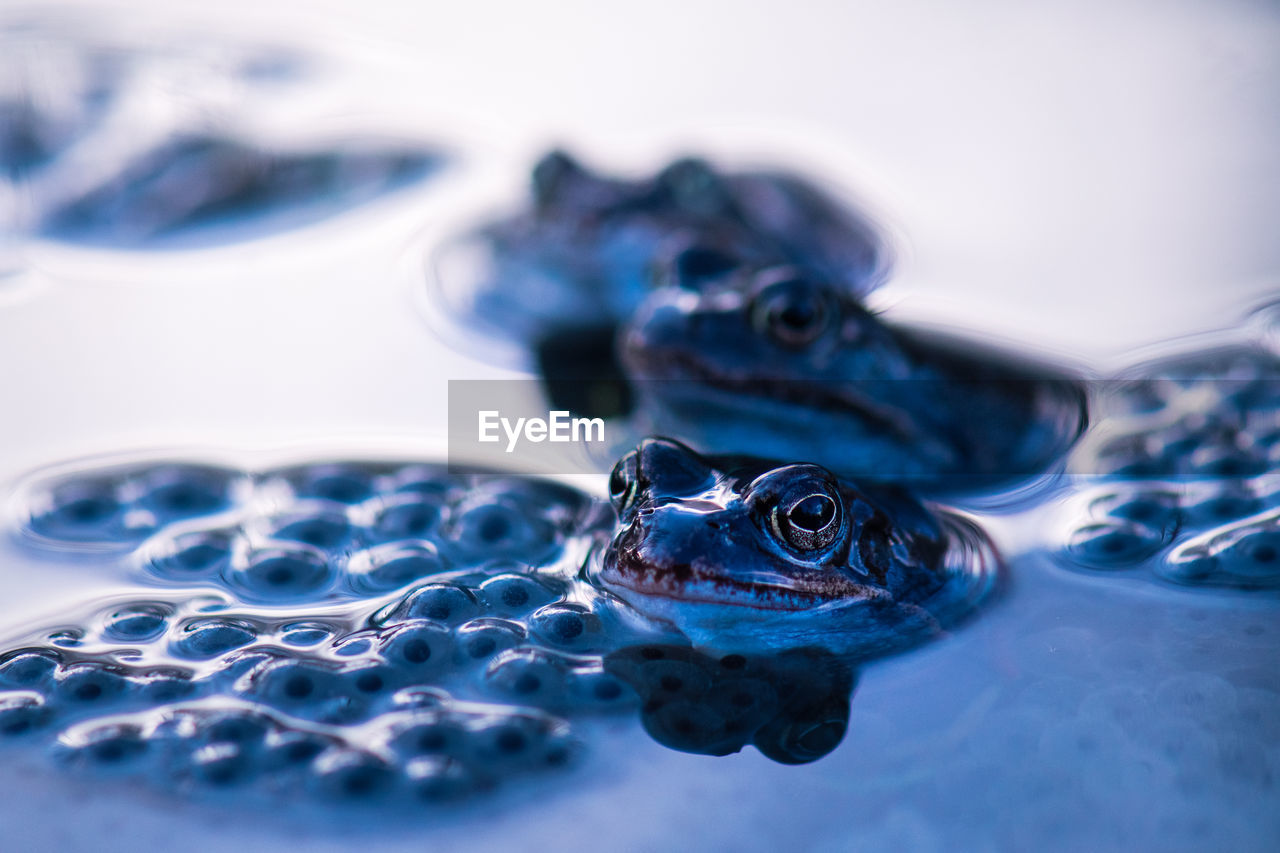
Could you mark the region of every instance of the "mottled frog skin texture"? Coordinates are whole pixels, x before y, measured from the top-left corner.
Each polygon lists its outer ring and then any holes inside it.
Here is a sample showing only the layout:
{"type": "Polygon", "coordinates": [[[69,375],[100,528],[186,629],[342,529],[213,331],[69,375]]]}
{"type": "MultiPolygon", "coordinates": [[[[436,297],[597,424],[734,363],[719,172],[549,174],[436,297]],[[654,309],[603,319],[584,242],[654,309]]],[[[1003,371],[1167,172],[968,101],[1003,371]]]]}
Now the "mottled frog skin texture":
{"type": "Polygon", "coordinates": [[[1048,468],[1070,448],[1087,424],[1084,386],[1059,372],[961,339],[895,325],[865,309],[839,287],[793,266],[744,267],[725,254],[717,265],[706,261],[716,250],[702,248],[676,256],[667,275],[668,287],[655,291],[625,327],[619,341],[621,361],[635,385],[642,429],[679,437],[702,450],[817,462],[853,478],[898,482],[936,490],[970,490],[1025,478],[1048,468]]]}
{"type": "Polygon", "coordinates": [[[94,561],[119,578],[113,594],[51,627],[30,630],[0,646],[0,740],[50,744],[56,757],[87,772],[132,772],[189,790],[245,788],[287,800],[314,797],[353,802],[447,802],[518,778],[571,766],[589,749],[593,719],[635,713],[650,736],[675,749],[723,756],[752,743],[773,760],[800,764],[828,754],[843,738],[857,667],[870,658],[926,641],[968,614],[993,584],[995,557],[973,527],[892,492],[864,493],[817,467],[707,460],[675,442],[654,440],[622,460],[613,479],[614,505],[549,481],[419,462],[324,461],[253,470],[192,461],[138,462],[82,467],[37,477],[19,490],[16,538],[23,548],[50,561],[94,561]]]}

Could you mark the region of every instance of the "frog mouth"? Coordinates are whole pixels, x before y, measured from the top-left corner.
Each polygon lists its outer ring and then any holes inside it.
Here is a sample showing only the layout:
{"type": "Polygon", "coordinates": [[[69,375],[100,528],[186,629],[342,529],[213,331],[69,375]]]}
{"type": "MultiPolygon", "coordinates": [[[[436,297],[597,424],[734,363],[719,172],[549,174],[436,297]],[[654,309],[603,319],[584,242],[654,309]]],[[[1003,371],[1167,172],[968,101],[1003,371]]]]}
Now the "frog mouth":
{"type": "Polygon", "coordinates": [[[646,546],[645,534],[632,525],[617,535],[603,556],[598,578],[625,599],[628,592],[643,597],[666,599],[680,603],[744,607],[759,610],[786,612],[810,610],[836,600],[871,599],[886,595],[883,591],[857,583],[836,572],[829,572],[802,584],[794,582],[785,585],[742,573],[731,575],[709,555],[701,554],[691,560],[656,558],[646,546]]]}
{"type": "MultiPolygon", "coordinates": [[[[858,392],[853,385],[856,380],[842,382],[775,378],[765,375],[731,375],[714,369],[691,352],[678,348],[669,348],[660,352],[641,347],[625,347],[623,360],[642,383],[650,386],[675,383],[688,383],[689,389],[680,394],[704,401],[707,387],[726,392],[733,398],[762,398],[810,410],[853,414],[879,432],[905,444],[920,443],[924,438],[906,413],[899,409],[879,403],[871,394],[858,392]]],[[[866,380],[877,383],[895,382],[899,380],[866,380]]]]}

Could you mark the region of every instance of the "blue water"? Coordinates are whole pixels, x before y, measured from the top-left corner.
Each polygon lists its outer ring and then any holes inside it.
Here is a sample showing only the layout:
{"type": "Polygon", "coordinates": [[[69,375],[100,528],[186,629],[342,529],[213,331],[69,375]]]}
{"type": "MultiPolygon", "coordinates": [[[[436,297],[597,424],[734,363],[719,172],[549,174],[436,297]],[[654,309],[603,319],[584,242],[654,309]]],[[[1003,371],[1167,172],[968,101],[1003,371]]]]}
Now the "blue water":
{"type": "MultiPolygon", "coordinates": [[[[625,162],[655,162],[694,138],[730,158],[768,154],[858,188],[910,239],[899,274],[881,299],[900,315],[972,328],[1103,371],[1205,343],[1179,337],[1229,329],[1274,288],[1276,258],[1269,228],[1280,201],[1260,180],[1273,156],[1276,19],[1247,4],[1156,12],[1141,3],[1103,10],[1064,4],[1033,16],[979,6],[962,13],[908,5],[902,12],[743,10],[738,37],[709,72],[703,31],[723,24],[724,10],[697,7],[688,26],[671,27],[678,10],[655,9],[624,34],[587,7],[554,32],[507,8],[510,33],[458,11],[454,21],[386,4],[385,17],[343,29],[342,11],[300,33],[334,52],[308,98],[287,98],[300,137],[371,127],[459,148],[471,158],[432,180],[286,227],[150,252],[72,246],[22,230],[4,236],[0,290],[1,479],[7,486],[6,529],[21,527],[29,473],[94,457],[197,459],[238,472],[315,458],[444,458],[446,379],[518,376],[461,355],[424,330],[416,301],[427,255],[498,202],[548,136],[563,136],[625,162]],[[512,78],[520,60],[542,62],[537,80],[512,78]],[[671,41],[677,55],[656,60],[651,45],[671,41]],[[793,133],[761,131],[764,122],[790,123],[793,133]],[[1081,69],[1081,51],[1101,59],[1081,69]]],[[[521,778],[450,806],[335,809],[314,788],[283,786],[271,800],[66,764],[33,740],[7,747],[0,768],[0,826],[15,849],[319,849],[483,849],[536,847],[646,849],[1272,849],[1280,835],[1279,601],[1265,589],[1171,583],[1161,558],[1100,567],[1069,560],[1073,530],[1117,517],[1095,472],[1039,491],[1040,506],[984,519],[1009,563],[1004,595],[949,637],[861,672],[842,744],[826,758],[798,768],[774,763],[752,748],[723,758],[674,752],[646,736],[634,714],[600,714],[574,729],[583,748],[566,767],[521,778]]],[[[178,605],[182,589],[149,552],[136,559],[92,548],[48,552],[11,538],[0,553],[5,643],[94,626],[90,642],[146,639],[154,609],[120,617],[126,602],[147,601],[167,620],[204,619],[178,605]]],[[[242,572],[205,578],[208,594],[248,590],[250,609],[278,603],[281,585],[237,587],[261,563],[248,560],[242,572]]],[[[340,575],[289,575],[343,597],[360,589],[360,567],[340,575]]],[[[1154,525],[1171,562],[1195,533],[1154,525]]],[[[1265,513],[1271,482],[1245,482],[1265,513]]],[[[312,630],[334,630],[309,604],[301,608],[312,630]]],[[[315,540],[342,532],[333,526],[285,533],[315,540]]],[[[268,514],[274,536],[299,519],[268,514]]],[[[308,635],[282,623],[269,629],[304,643],[308,635]]],[[[159,23],[160,11],[136,4],[128,9],[159,23]]],[[[1203,482],[1178,487],[1195,498],[1203,482]]]]}

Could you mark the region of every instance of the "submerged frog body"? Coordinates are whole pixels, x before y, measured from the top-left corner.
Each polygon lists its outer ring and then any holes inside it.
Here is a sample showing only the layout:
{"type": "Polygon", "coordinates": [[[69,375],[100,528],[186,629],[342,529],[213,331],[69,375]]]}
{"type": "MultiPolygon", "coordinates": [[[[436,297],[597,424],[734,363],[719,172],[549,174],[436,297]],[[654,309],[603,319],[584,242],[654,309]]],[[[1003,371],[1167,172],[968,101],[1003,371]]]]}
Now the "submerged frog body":
{"type": "Polygon", "coordinates": [[[670,440],[649,440],[619,462],[610,479],[610,492],[619,514],[619,529],[594,575],[598,584],[650,617],[673,624],[698,645],[727,651],[818,647],[863,659],[911,645],[961,619],[989,590],[996,574],[993,556],[977,530],[957,517],[931,511],[900,490],[889,487],[859,488],[814,464],[776,465],[743,459],[707,460],[670,440]]]}
{"type": "Polygon", "coordinates": [[[1068,450],[1087,424],[1084,388],[1065,375],[970,342],[894,325],[869,312],[841,289],[794,266],[755,267],[724,261],[709,275],[682,253],[671,263],[670,285],[654,292],[623,330],[618,343],[621,360],[637,396],[645,430],[678,436],[705,451],[817,462],[851,478],[906,482],[936,491],[961,490],[1024,478],[1049,467],[1068,450]]]}
{"type": "Polygon", "coordinates": [[[733,247],[744,259],[801,264],[858,295],[876,286],[888,263],[883,242],[866,220],[800,178],[773,171],[720,172],[701,159],[676,160],[651,177],[628,181],[595,175],[563,152],[551,152],[533,169],[531,199],[528,209],[483,229],[475,236],[489,267],[479,281],[443,281],[445,300],[472,322],[536,348],[575,329],[609,327],[627,318],[652,288],[652,264],[673,246],[711,240],[733,247]]]}
{"type": "MultiPolygon", "coordinates": [[[[249,787],[295,800],[299,793],[349,801],[446,802],[526,774],[563,768],[581,755],[600,714],[639,713],[645,731],[672,748],[720,756],[753,744],[774,760],[803,764],[833,750],[844,735],[857,668],[865,658],[920,642],[966,613],[990,584],[992,563],[977,534],[898,495],[872,499],[810,466],[787,466],[751,479],[752,495],[743,497],[740,465],[719,471],[681,445],[654,440],[622,464],[635,466],[619,522],[611,505],[554,482],[426,463],[328,461],[251,472],[214,464],[169,461],[82,469],[35,480],[19,493],[21,543],[52,560],[96,560],[139,587],[42,631],[30,631],[0,650],[0,741],[57,733],[56,754],[78,768],[134,771],[196,789],[249,787]],[[751,523],[743,507],[811,488],[816,481],[841,501],[838,542],[824,526],[812,532],[826,562],[793,553],[751,523]],[[664,585],[668,606],[659,614],[638,598],[627,575],[646,559],[662,572],[686,557],[689,527],[682,510],[733,529],[734,539],[698,565],[699,576],[664,585]],[[728,574],[720,589],[707,586],[712,561],[728,574]]],[[[794,534],[830,509],[820,500],[774,514],[794,534]]]]}

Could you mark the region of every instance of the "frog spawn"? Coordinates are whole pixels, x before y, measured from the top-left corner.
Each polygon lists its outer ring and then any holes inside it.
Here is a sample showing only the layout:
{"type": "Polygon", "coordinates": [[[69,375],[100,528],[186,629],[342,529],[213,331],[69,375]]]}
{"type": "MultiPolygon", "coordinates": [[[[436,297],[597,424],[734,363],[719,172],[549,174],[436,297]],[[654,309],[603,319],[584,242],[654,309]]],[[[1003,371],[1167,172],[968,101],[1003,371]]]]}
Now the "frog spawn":
{"type": "Polygon", "coordinates": [[[0,734],[9,740],[47,729],[58,730],[56,753],[71,764],[103,770],[127,770],[195,786],[225,787],[256,783],[285,794],[301,785],[319,795],[358,800],[411,796],[427,800],[450,799],[490,788],[513,775],[568,766],[578,747],[567,721],[544,709],[568,707],[578,714],[632,707],[636,699],[623,682],[603,672],[598,660],[552,647],[559,635],[539,629],[538,620],[555,620],[569,586],[562,580],[499,572],[465,581],[426,584],[396,598],[370,619],[351,612],[329,617],[264,616],[262,611],[239,612],[224,598],[124,601],[86,620],[84,628],[51,632],[0,655],[0,734]],[[423,600],[434,601],[435,620],[415,611],[423,600]],[[471,605],[441,611],[440,599],[471,605]]]}
{"type": "Polygon", "coordinates": [[[837,745],[845,729],[853,672],[824,653],[808,652],[779,661],[733,655],[717,661],[689,649],[678,635],[646,630],[617,614],[607,596],[574,578],[591,546],[611,527],[612,514],[577,492],[549,483],[419,464],[327,462],[254,473],[190,463],[123,466],[38,480],[22,491],[21,539],[46,551],[112,551],[143,571],[140,580],[187,591],[117,602],[84,620],[34,636],[0,655],[0,732],[12,739],[57,730],[56,753],[75,766],[135,771],[187,785],[217,788],[251,784],[284,794],[298,788],[351,800],[450,799],[490,788],[513,775],[565,766],[580,749],[569,721],[639,708],[646,731],[671,748],[721,756],[752,743],[773,759],[793,763],[813,760],[837,745]]]}
{"type": "Polygon", "coordinates": [[[434,176],[449,159],[433,145],[375,139],[293,143],[272,134],[252,133],[255,112],[272,112],[293,92],[286,84],[312,60],[277,48],[226,48],[181,38],[181,50],[112,35],[100,20],[91,30],[43,24],[0,27],[7,49],[0,61],[0,199],[10,194],[20,203],[8,230],[26,230],[54,240],[114,248],[145,249],[231,242],[324,219],[434,176]]]}
{"type": "Polygon", "coordinates": [[[1068,532],[1064,556],[1075,564],[1099,570],[1123,570],[1150,563],[1157,576],[1179,583],[1259,588],[1280,586],[1280,367],[1280,358],[1256,348],[1229,348],[1186,356],[1147,368],[1148,379],[1116,383],[1103,397],[1105,427],[1085,441],[1071,466],[1078,473],[1105,476],[1113,482],[1085,492],[1070,502],[1071,518],[1081,520],[1068,532]]]}
{"type": "Polygon", "coordinates": [[[772,759],[792,764],[816,760],[839,744],[846,726],[854,673],[828,654],[808,651],[767,659],[731,655],[715,660],[682,646],[649,643],[583,654],[583,612],[563,602],[564,587],[534,575],[497,574],[469,583],[457,580],[414,587],[368,618],[274,619],[237,612],[218,599],[126,601],[94,616],[69,644],[59,645],[46,636],[0,655],[0,733],[6,741],[57,729],[55,753],[70,765],[102,772],[134,772],[196,789],[254,786],[286,797],[300,790],[349,801],[448,800],[491,789],[515,776],[567,767],[582,748],[569,720],[640,708],[642,723],[653,738],[673,749],[720,756],[752,743],[772,759]],[[418,613],[428,599],[438,619],[418,613]]]}
{"type": "Polygon", "coordinates": [[[148,580],[183,586],[198,584],[220,587],[246,601],[273,604],[356,598],[393,591],[424,577],[452,570],[474,569],[498,560],[518,560],[526,566],[578,561],[604,517],[589,519],[594,506],[586,496],[557,484],[472,471],[452,474],[442,465],[347,462],[328,462],[253,473],[220,466],[183,463],[123,465],[103,471],[56,476],[26,487],[19,536],[43,549],[125,552],[148,580]]]}
{"type": "Polygon", "coordinates": [[[288,777],[353,797],[410,790],[432,799],[483,789],[519,770],[565,765],[574,751],[567,724],[539,707],[608,710],[633,705],[634,693],[600,669],[598,654],[606,644],[603,622],[568,580],[595,531],[588,497],[551,483],[417,464],[325,462],[252,473],[215,465],[180,463],[136,464],[49,477],[23,489],[19,537],[44,551],[113,552],[147,583],[209,590],[208,596],[121,601],[77,626],[50,631],[0,656],[0,731],[16,736],[41,728],[60,728],[59,752],[74,763],[145,767],[160,775],[219,785],[262,778],[269,788],[288,777]],[[252,745],[207,735],[212,722],[257,731],[252,745]],[[448,735],[440,748],[408,748],[410,730],[448,735]],[[315,753],[282,762],[276,743],[315,753]]]}

